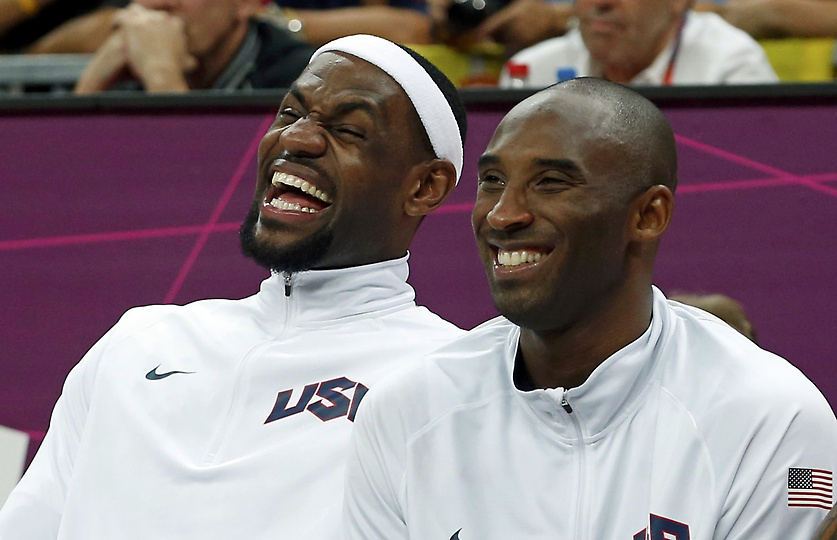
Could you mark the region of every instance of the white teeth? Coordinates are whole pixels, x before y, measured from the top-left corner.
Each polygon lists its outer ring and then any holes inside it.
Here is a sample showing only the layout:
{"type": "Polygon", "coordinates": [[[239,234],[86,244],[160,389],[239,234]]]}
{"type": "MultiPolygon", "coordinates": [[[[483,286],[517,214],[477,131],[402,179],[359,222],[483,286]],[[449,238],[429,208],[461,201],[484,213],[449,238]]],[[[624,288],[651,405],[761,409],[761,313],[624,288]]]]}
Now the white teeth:
{"type": "Polygon", "coordinates": [[[270,203],[270,205],[281,210],[287,210],[304,212],[309,213],[316,213],[319,211],[312,208],[299,205],[299,204],[287,202],[277,198],[274,198],[270,203]]]}
{"type": "Polygon", "coordinates": [[[324,192],[308,182],[298,177],[283,172],[275,171],[271,181],[274,186],[285,185],[296,188],[321,200],[327,203],[332,203],[332,198],[328,193],[324,192]]]}
{"type": "Polygon", "coordinates": [[[533,263],[540,261],[543,256],[543,254],[539,252],[515,251],[510,251],[498,250],[497,261],[500,266],[506,266],[511,267],[518,266],[522,264],[533,263]]]}

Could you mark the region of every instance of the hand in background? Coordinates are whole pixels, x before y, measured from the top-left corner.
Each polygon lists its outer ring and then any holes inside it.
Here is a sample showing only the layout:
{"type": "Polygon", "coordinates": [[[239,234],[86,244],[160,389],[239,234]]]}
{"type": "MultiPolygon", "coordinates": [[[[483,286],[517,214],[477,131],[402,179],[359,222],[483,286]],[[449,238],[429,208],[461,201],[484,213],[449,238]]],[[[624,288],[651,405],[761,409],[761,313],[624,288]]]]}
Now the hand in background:
{"type": "Polygon", "coordinates": [[[477,31],[484,37],[505,45],[507,54],[511,55],[522,49],[544,40],[564,34],[567,30],[569,20],[574,14],[573,4],[567,3],[550,3],[543,0],[514,0],[513,2],[484,21],[477,31]]]}
{"type": "Polygon", "coordinates": [[[197,67],[197,60],[188,52],[187,43],[183,20],[163,11],[152,10],[133,4],[116,15],[115,22],[117,31],[124,35],[125,50],[130,69],[136,78],[142,82],[147,92],[168,92],[189,91],[185,75],[197,67]]]}
{"type": "Polygon", "coordinates": [[[78,95],[92,94],[104,91],[118,83],[130,78],[130,71],[126,51],[124,34],[118,31],[113,33],[97,51],[77,82],[74,91],[78,95]]]}

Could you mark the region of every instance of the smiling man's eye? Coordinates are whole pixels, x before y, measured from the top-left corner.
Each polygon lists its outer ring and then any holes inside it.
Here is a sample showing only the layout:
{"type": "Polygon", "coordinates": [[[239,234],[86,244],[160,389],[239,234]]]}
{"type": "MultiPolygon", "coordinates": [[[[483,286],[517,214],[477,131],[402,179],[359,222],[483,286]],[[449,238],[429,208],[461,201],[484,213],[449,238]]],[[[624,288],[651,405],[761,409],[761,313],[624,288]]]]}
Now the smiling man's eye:
{"type": "Polygon", "coordinates": [[[541,178],[536,182],[535,187],[542,190],[562,190],[570,186],[572,183],[566,178],[558,176],[546,176],[541,178]]]}
{"type": "Polygon", "coordinates": [[[487,173],[478,176],[478,189],[482,191],[501,191],[505,185],[502,179],[496,175],[491,173],[487,173]]]}

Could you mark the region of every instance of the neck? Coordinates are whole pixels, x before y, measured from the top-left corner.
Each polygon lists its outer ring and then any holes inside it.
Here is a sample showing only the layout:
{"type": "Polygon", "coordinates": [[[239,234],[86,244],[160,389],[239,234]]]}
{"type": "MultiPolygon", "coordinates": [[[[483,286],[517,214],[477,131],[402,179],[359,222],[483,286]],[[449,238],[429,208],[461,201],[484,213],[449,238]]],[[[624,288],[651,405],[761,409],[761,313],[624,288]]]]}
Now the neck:
{"type": "Polygon", "coordinates": [[[212,48],[198,59],[198,67],[187,76],[190,89],[207,89],[211,87],[227,67],[243,43],[250,23],[245,20],[237,22],[225,39],[212,48]]]}
{"type": "Polygon", "coordinates": [[[522,359],[536,388],[571,388],[581,385],[599,365],[612,355],[640,337],[647,329],[651,321],[653,297],[650,282],[643,288],[636,288],[620,295],[586,320],[580,321],[565,329],[546,331],[537,331],[521,328],[520,349],[522,359]]]}
{"type": "Polygon", "coordinates": [[[658,40],[651,44],[651,47],[645,51],[645,54],[637,55],[641,59],[634,62],[626,62],[622,59],[614,62],[602,62],[602,74],[604,78],[611,81],[623,84],[630,82],[645,69],[650,66],[668,45],[676,38],[681,26],[682,16],[673,21],[671,26],[661,36],[658,40]]]}

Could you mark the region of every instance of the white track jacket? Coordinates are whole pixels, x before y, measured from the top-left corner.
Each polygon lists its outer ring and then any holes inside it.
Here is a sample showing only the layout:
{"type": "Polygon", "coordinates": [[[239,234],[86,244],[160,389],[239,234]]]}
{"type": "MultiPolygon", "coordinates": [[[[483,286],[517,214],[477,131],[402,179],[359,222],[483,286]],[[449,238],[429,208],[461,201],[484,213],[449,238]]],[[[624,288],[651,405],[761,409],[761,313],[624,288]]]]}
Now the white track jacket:
{"type": "Polygon", "coordinates": [[[36,458],[0,513],[0,540],[158,540],[181,539],[222,540],[333,539],[338,532],[347,446],[357,407],[367,389],[385,375],[463,332],[414,303],[414,291],[407,283],[407,258],[361,267],[294,274],[287,285],[281,274],[264,281],[258,294],[242,300],[204,300],[184,306],[152,306],[129,310],[70,373],[52,416],[50,428],[36,458]]]}
{"type": "Polygon", "coordinates": [[[833,503],[832,475],[837,467],[837,422],[826,400],[811,382],[785,360],[763,350],[708,313],[669,301],[655,288],[652,323],[644,335],[602,363],[584,384],[575,388],[519,391],[512,379],[520,329],[503,318],[493,319],[374,388],[360,408],[353,436],[344,512],[344,537],[350,540],[781,540],[808,540],[833,503]]]}

